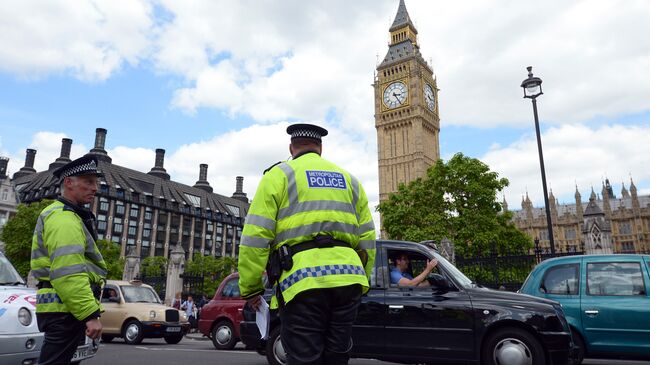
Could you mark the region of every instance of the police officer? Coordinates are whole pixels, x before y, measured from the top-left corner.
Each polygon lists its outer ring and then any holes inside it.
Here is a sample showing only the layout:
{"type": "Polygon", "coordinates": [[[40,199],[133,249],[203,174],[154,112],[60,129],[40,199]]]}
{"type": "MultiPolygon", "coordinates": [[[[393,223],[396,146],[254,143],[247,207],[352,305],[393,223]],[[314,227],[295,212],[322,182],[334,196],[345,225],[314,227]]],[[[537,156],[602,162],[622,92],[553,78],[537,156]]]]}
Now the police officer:
{"type": "Polygon", "coordinates": [[[39,280],[38,287],[36,313],[39,330],[45,333],[39,360],[40,365],[69,364],[77,347],[84,339],[85,335],[96,340],[101,336],[102,326],[99,320],[101,309],[99,302],[100,285],[107,273],[107,267],[95,243],[96,238],[95,217],[84,205],[92,202],[97,190],[98,171],[96,158],[89,156],[84,156],[69,163],[54,171],[54,176],[60,179],[61,196],[42,211],[37,221],[32,242],[31,261],[32,274],[39,280]]]}
{"type": "Polygon", "coordinates": [[[357,179],[341,168],[321,157],[322,147],[321,138],[329,133],[323,127],[307,124],[293,124],[286,129],[291,136],[290,152],[293,160],[280,163],[270,169],[263,177],[248,212],[240,244],[239,265],[241,294],[253,308],[258,309],[264,291],[262,277],[268,258],[280,257],[281,271],[277,286],[279,293],[277,297],[280,303],[281,339],[288,356],[288,364],[347,364],[352,343],[351,330],[363,292],[367,291],[369,274],[374,264],[375,252],[375,231],[365,192],[357,179]]]}

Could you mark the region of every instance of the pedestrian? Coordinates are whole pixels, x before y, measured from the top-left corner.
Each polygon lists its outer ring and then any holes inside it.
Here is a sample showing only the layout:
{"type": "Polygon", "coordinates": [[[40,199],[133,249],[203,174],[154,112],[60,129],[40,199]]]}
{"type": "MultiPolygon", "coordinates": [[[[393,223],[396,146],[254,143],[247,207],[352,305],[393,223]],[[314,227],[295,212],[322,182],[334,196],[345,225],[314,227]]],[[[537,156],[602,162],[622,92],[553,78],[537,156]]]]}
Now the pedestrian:
{"type": "Polygon", "coordinates": [[[172,301],[171,306],[176,309],[180,309],[180,308],[182,301],[181,296],[181,292],[177,292],[175,295],[174,299],[172,301]]]}
{"type": "Polygon", "coordinates": [[[280,305],[281,337],[288,364],[347,364],[352,343],[351,330],[362,295],[369,287],[369,275],[374,264],[375,252],[375,231],[366,195],[359,181],[345,170],[322,158],[322,138],[329,133],[323,128],[309,124],[293,124],[286,129],[291,139],[289,150],[293,160],[276,164],[265,172],[249,209],[242,234],[238,267],[240,272],[239,286],[243,298],[256,310],[260,307],[264,290],[262,277],[268,262],[269,281],[276,283],[276,294],[270,306],[280,305]]]}
{"type": "Polygon", "coordinates": [[[188,295],[186,301],[181,304],[180,309],[185,311],[187,317],[190,324],[191,329],[196,329],[197,327],[197,323],[196,316],[197,308],[192,296],[193,295],[188,295]]]}
{"type": "Polygon", "coordinates": [[[39,330],[44,333],[44,339],[39,358],[39,365],[69,364],[77,347],[87,336],[93,339],[101,338],[102,325],[99,319],[102,308],[100,304],[101,284],[106,279],[107,267],[96,244],[97,237],[94,214],[84,206],[93,202],[97,188],[98,176],[97,161],[94,157],[86,155],[63,166],[53,172],[54,176],[60,180],[60,196],[40,213],[33,236],[31,254],[31,270],[38,283],[36,314],[39,330]]]}

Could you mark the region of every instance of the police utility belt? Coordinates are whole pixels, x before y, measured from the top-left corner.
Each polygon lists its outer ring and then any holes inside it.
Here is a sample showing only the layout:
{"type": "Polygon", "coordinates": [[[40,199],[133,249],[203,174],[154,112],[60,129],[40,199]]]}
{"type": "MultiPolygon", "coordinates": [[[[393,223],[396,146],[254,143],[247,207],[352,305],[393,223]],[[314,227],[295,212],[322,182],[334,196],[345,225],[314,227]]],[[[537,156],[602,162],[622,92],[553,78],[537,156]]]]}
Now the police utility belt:
{"type": "MultiPolygon", "coordinates": [[[[273,284],[277,283],[283,271],[289,271],[293,266],[293,261],[292,257],[297,253],[317,248],[346,247],[351,248],[350,244],[341,240],[337,240],[329,236],[316,236],[313,240],[303,242],[293,245],[284,245],[271,252],[267,266],[267,275],[270,283],[273,284]]],[[[356,251],[365,267],[368,257],[365,250],[356,251]]],[[[278,289],[279,292],[279,284],[278,289]]]]}
{"type": "MultiPolygon", "coordinates": [[[[101,300],[100,299],[102,288],[100,284],[90,284],[90,287],[93,293],[93,295],[97,300],[101,300]]],[[[37,285],[38,290],[39,289],[48,288],[53,288],[52,284],[48,281],[39,281],[37,285]]]]}

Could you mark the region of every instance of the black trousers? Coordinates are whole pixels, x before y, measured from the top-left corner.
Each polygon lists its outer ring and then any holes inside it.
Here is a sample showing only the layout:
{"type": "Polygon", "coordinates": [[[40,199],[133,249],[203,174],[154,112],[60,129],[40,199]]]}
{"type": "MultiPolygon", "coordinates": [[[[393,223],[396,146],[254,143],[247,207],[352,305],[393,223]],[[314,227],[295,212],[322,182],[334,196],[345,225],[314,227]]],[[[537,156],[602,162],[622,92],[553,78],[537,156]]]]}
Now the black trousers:
{"type": "Polygon", "coordinates": [[[313,289],[300,293],[280,309],[280,316],[282,325],[281,334],[282,343],[287,355],[287,365],[317,365],[324,364],[331,365],[348,364],[349,358],[349,352],[352,347],[352,341],[351,337],[352,325],[356,317],[361,298],[362,290],[360,285],[350,285],[350,286],[322,289],[313,289]]]}
{"type": "Polygon", "coordinates": [[[86,327],[84,322],[77,320],[71,313],[37,313],[37,321],[39,330],[44,333],[44,342],[41,351],[38,363],[40,365],[69,365],[73,355],[80,342],[84,340],[86,327]]]}

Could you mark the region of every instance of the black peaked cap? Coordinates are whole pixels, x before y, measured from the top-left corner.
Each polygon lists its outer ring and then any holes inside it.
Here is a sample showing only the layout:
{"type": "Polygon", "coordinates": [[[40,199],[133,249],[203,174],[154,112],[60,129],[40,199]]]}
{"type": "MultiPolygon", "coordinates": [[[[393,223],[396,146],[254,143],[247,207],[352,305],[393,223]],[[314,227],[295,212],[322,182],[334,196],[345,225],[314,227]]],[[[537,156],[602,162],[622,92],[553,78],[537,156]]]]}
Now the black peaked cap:
{"type": "Polygon", "coordinates": [[[85,155],[68,163],[61,167],[53,171],[53,175],[58,178],[61,179],[72,176],[90,175],[103,176],[103,175],[98,169],[98,164],[97,159],[93,156],[85,155]]]}
{"type": "Polygon", "coordinates": [[[314,139],[320,142],[322,137],[327,136],[328,131],[322,127],[311,124],[294,124],[287,127],[287,132],[292,138],[307,138],[314,139]]]}

